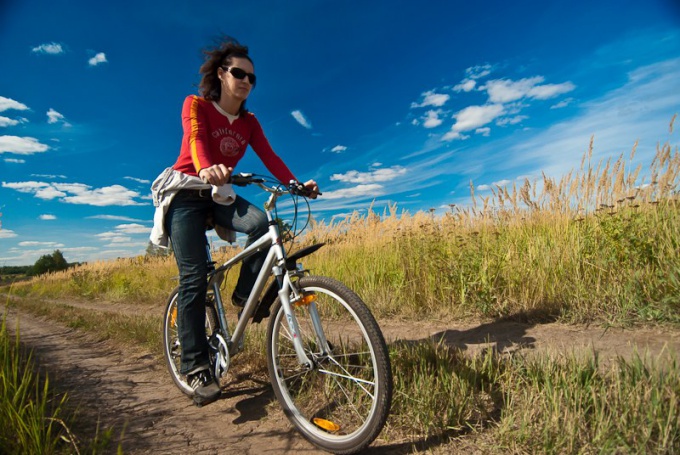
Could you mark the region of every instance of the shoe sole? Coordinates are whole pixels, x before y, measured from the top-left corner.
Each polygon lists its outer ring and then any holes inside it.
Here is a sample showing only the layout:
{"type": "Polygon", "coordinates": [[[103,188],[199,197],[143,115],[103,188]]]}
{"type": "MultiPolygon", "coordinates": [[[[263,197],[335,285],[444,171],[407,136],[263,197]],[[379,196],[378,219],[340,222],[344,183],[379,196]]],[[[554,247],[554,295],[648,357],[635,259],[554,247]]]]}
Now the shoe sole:
{"type": "Polygon", "coordinates": [[[207,405],[216,401],[220,398],[221,394],[221,390],[220,393],[215,395],[211,397],[202,397],[194,396],[193,399],[194,404],[198,407],[201,407],[207,405]]]}

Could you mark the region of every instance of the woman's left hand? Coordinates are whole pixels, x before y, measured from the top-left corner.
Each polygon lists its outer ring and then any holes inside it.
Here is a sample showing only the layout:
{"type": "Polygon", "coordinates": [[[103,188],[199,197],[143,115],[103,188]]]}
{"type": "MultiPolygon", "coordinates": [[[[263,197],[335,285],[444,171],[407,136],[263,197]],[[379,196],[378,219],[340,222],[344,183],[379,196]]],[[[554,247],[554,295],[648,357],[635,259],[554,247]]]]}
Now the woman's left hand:
{"type": "Polygon", "coordinates": [[[309,192],[310,193],[308,197],[312,199],[316,199],[319,193],[319,188],[317,184],[314,180],[310,180],[306,182],[303,185],[309,192]]]}

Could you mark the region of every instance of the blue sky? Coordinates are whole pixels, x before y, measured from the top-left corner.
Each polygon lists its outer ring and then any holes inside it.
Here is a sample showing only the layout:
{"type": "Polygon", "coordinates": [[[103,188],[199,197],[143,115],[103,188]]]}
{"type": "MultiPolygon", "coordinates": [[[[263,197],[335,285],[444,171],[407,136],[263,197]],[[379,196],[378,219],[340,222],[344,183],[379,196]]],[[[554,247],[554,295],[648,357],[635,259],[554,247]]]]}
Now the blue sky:
{"type": "MultiPolygon", "coordinates": [[[[648,163],[658,142],[679,143],[667,130],[672,116],[680,111],[680,5],[677,0],[529,1],[370,1],[151,1],[5,0],[0,8],[0,265],[32,264],[39,256],[60,248],[69,262],[133,256],[146,250],[153,212],[149,192],[150,182],[177,158],[181,137],[180,112],[184,96],[196,92],[201,51],[222,33],[234,36],[250,48],[259,82],[247,104],[258,117],[273,147],[300,180],[317,179],[325,195],[311,205],[316,218],[328,220],[374,205],[379,211],[389,202],[411,212],[468,203],[471,179],[482,196],[492,184],[505,184],[543,171],[556,178],[578,165],[594,134],[594,154],[597,159],[629,152],[638,140],[637,161],[648,163]]],[[[252,151],[241,162],[236,171],[265,172],[252,151]]],[[[263,197],[249,188],[242,194],[256,203],[263,197]]]]}

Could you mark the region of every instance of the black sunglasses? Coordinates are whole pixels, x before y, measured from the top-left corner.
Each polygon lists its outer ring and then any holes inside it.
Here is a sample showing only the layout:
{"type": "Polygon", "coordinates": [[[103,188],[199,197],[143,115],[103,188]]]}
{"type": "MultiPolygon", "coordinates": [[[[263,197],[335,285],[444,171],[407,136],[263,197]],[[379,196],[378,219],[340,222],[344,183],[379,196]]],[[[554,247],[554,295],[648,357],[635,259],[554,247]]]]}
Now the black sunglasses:
{"type": "Polygon", "coordinates": [[[223,66],[222,69],[232,74],[232,76],[239,80],[243,80],[247,75],[248,80],[251,85],[255,85],[256,81],[256,77],[254,73],[249,73],[242,69],[237,67],[227,67],[223,66]]]}

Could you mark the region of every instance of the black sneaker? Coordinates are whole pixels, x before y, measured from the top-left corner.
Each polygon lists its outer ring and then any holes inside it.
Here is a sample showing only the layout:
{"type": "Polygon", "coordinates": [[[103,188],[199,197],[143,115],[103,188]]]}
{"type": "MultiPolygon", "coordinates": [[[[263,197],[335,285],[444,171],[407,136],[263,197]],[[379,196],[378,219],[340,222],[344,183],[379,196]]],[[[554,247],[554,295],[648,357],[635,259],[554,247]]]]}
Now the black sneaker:
{"type": "Polygon", "coordinates": [[[219,398],[221,394],[221,390],[218,384],[214,378],[209,368],[206,368],[194,373],[188,374],[187,377],[187,382],[194,390],[193,400],[196,405],[200,406],[211,403],[219,398]]]}

